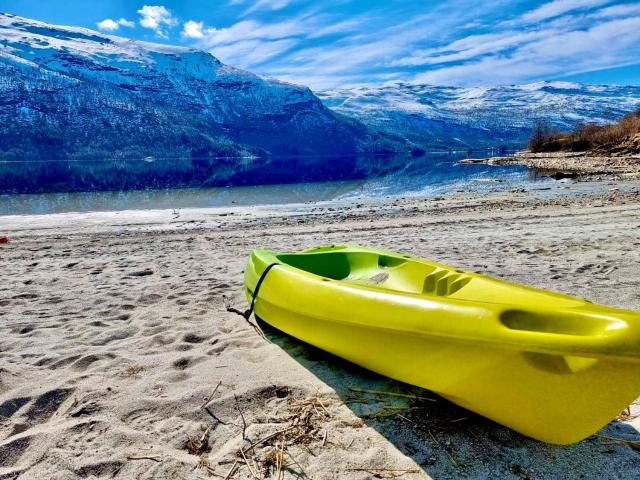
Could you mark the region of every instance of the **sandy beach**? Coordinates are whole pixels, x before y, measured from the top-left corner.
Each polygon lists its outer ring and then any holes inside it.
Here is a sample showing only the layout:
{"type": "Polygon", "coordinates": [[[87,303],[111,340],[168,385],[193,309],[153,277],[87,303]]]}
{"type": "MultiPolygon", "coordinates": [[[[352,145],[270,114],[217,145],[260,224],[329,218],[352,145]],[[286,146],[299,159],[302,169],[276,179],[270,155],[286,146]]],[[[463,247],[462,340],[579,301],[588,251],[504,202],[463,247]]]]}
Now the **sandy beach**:
{"type": "Polygon", "coordinates": [[[324,244],[360,244],[406,252],[513,281],[567,293],[612,306],[640,310],[640,181],[619,183],[604,180],[587,185],[579,183],[554,191],[498,193],[486,196],[461,194],[450,198],[402,198],[338,205],[318,204],[272,207],[134,211],[0,217],[0,233],[11,240],[0,247],[0,479],[276,478],[279,471],[287,478],[338,479],[397,478],[640,478],[640,455],[631,442],[640,442],[640,407],[634,406],[597,434],[574,446],[554,446],[532,440],[460,408],[428,392],[386,379],[305,345],[265,326],[267,342],[241,317],[224,310],[222,296],[227,295],[235,307],[245,309],[241,276],[248,252],[257,247],[295,251],[324,244]]]}

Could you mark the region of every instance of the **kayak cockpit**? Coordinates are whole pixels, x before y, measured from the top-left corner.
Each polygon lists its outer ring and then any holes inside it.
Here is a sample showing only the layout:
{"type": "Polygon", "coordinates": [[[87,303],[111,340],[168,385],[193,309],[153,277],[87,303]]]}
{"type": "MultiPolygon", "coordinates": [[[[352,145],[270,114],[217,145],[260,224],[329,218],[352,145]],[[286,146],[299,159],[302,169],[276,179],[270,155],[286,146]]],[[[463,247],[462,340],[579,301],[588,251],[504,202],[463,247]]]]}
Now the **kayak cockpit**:
{"type": "Polygon", "coordinates": [[[376,287],[389,290],[417,294],[448,296],[458,291],[472,280],[471,276],[460,270],[448,269],[441,266],[399,255],[389,255],[375,252],[341,251],[336,247],[328,251],[307,252],[300,254],[282,254],[277,256],[278,260],[295,268],[326,278],[354,284],[376,287]]]}

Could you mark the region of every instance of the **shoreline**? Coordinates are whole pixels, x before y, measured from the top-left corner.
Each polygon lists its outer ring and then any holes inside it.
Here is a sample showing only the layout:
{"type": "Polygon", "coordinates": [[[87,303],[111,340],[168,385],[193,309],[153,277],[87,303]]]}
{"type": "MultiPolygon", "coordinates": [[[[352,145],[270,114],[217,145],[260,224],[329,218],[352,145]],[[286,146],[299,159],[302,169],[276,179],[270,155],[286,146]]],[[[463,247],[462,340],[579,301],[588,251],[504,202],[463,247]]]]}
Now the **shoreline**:
{"type": "Polygon", "coordinates": [[[534,205],[563,204],[569,201],[582,203],[591,201],[600,203],[611,198],[629,194],[633,197],[640,188],[640,178],[635,176],[619,176],[606,175],[601,177],[590,177],[585,181],[557,181],[541,184],[532,181],[526,188],[519,186],[509,189],[464,193],[459,191],[448,194],[359,197],[312,202],[264,204],[252,206],[235,205],[209,207],[79,211],[57,213],[0,215],[0,234],[23,235],[30,231],[51,230],[70,232],[89,229],[101,230],[113,230],[131,228],[157,230],[167,230],[185,228],[197,229],[235,225],[241,220],[283,219],[300,216],[312,218],[321,216],[335,220],[343,220],[371,215],[375,218],[396,215],[446,211],[477,207],[481,204],[486,208],[500,208],[501,204],[516,205],[527,208],[534,205]]]}
{"type": "MultiPolygon", "coordinates": [[[[287,436],[288,469],[315,479],[367,479],[376,474],[401,474],[403,479],[479,477],[592,478],[640,477],[640,455],[623,441],[640,441],[640,404],[597,434],[573,446],[561,447],[533,441],[426,392],[365,371],[266,327],[267,343],[242,318],[225,310],[220,297],[227,295],[234,307],[246,308],[241,276],[248,253],[259,246],[289,252],[324,244],[363,244],[412,254],[519,283],[584,297],[596,302],[640,311],[640,180],[619,181],[609,179],[593,182],[558,182],[556,189],[482,195],[458,194],[443,198],[407,197],[352,201],[343,205],[319,203],[263,207],[78,213],[0,217],[0,235],[8,235],[11,242],[0,246],[0,268],[7,274],[0,288],[0,411],[0,478],[148,478],[223,478],[235,467],[230,479],[252,477],[238,450],[290,426],[289,419],[307,415],[311,432],[299,441],[287,436]],[[367,393],[361,390],[398,392],[437,400],[427,402],[367,393]]],[[[267,440],[250,451],[260,469],[276,443],[267,440]]]]}
{"type": "MultiPolygon", "coordinates": [[[[640,155],[624,155],[618,156],[606,155],[595,155],[589,152],[532,153],[527,151],[522,151],[509,156],[463,160],[459,163],[468,164],[480,163],[494,166],[501,165],[522,165],[539,171],[544,175],[554,177],[554,174],[564,174],[568,177],[579,178],[587,178],[599,175],[623,175],[631,177],[640,177],[640,155]]],[[[556,176],[555,178],[565,178],[556,176]]]]}

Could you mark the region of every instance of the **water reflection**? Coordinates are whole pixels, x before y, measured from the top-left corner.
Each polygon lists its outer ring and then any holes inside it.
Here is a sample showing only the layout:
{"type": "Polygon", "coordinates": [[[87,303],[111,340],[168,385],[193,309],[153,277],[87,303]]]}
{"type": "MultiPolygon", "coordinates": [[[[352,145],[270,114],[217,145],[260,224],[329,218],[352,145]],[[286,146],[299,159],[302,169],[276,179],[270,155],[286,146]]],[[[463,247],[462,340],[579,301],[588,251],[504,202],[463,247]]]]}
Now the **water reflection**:
{"type": "MultiPolygon", "coordinates": [[[[459,159],[468,158],[468,153],[436,153],[417,157],[326,157],[245,159],[165,159],[86,161],[48,161],[0,163],[0,215],[75,211],[205,207],[294,203],[351,198],[359,196],[376,196],[447,193],[451,191],[483,190],[508,187],[528,181],[527,168],[515,166],[490,166],[479,164],[458,164],[459,159]]],[[[475,156],[487,156],[487,152],[477,152],[475,156]]]]}

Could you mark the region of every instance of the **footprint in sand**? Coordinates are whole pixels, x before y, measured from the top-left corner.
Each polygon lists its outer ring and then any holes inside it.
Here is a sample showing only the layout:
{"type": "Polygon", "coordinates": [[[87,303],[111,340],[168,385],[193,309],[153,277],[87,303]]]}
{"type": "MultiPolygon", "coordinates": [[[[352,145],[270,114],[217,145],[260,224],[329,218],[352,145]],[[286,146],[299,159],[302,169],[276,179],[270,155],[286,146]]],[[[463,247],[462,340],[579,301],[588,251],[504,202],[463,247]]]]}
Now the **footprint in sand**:
{"type": "Polygon", "coordinates": [[[184,370],[188,369],[197,364],[207,359],[205,358],[207,357],[201,356],[199,357],[182,357],[171,363],[173,367],[178,370],[184,370]]]}
{"type": "Polygon", "coordinates": [[[204,342],[208,337],[198,335],[194,333],[188,333],[183,336],[183,341],[189,343],[195,344],[204,342]]]}
{"type": "Polygon", "coordinates": [[[25,417],[29,420],[30,423],[35,424],[46,422],[59,408],[62,403],[73,393],[74,389],[62,388],[48,391],[37,398],[25,413],[25,417]]]}
{"type": "Polygon", "coordinates": [[[30,401],[31,401],[31,397],[17,397],[15,398],[9,399],[0,404],[0,417],[10,418],[19,410],[30,401]]]}
{"type": "Polygon", "coordinates": [[[144,305],[152,305],[157,303],[163,298],[161,295],[157,294],[144,294],[146,295],[142,295],[138,298],[137,302],[144,305]]]}
{"type": "Polygon", "coordinates": [[[82,355],[74,355],[67,357],[63,358],[52,364],[49,368],[50,368],[54,370],[61,368],[63,368],[69,365],[78,360],[81,356],[82,355]]]}
{"type": "Polygon", "coordinates": [[[124,466],[124,463],[119,461],[107,461],[103,462],[91,463],[77,469],[77,474],[82,478],[112,478],[116,476],[124,466]]]}
{"type": "Polygon", "coordinates": [[[193,349],[193,345],[184,343],[176,345],[174,349],[174,350],[180,352],[189,351],[193,349]]]}
{"type": "Polygon", "coordinates": [[[170,345],[176,341],[176,337],[172,335],[167,335],[157,334],[152,336],[146,344],[147,347],[152,347],[161,346],[159,347],[170,345]]]}
{"type": "Polygon", "coordinates": [[[105,360],[111,360],[116,358],[116,355],[111,353],[105,353],[101,354],[93,354],[87,355],[81,358],[70,367],[77,371],[84,371],[97,362],[105,360]]]}
{"type": "MultiPolygon", "coordinates": [[[[26,436],[20,438],[14,439],[4,443],[0,444],[0,467],[9,467],[16,464],[22,456],[31,443],[32,437],[30,436],[26,436]]],[[[5,477],[8,478],[18,478],[16,477],[5,477]]]]}
{"type": "Polygon", "coordinates": [[[97,346],[101,346],[105,345],[122,340],[125,340],[133,336],[137,333],[139,329],[135,327],[130,327],[118,330],[104,334],[91,342],[91,345],[97,346]]]}
{"type": "Polygon", "coordinates": [[[153,424],[162,420],[154,408],[139,408],[141,409],[136,409],[124,415],[121,419],[122,422],[131,427],[139,428],[143,430],[153,430],[153,424]]]}

